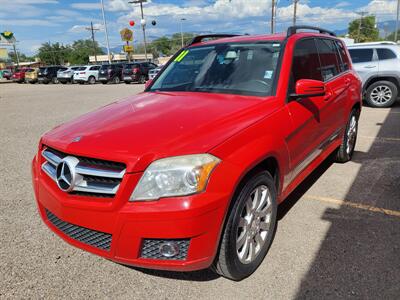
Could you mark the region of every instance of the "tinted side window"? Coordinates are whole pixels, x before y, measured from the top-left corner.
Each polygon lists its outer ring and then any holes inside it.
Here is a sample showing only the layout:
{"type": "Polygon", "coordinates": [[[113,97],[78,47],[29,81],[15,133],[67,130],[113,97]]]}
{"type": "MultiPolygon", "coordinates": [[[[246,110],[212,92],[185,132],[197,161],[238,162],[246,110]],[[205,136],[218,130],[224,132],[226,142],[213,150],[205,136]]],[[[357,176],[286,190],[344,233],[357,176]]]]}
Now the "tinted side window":
{"type": "Polygon", "coordinates": [[[382,48],[383,49],[377,49],[378,56],[379,60],[393,59],[396,58],[396,54],[391,50],[390,49],[386,49],[382,48]]]}
{"type": "Polygon", "coordinates": [[[350,63],[349,58],[345,49],[342,43],[338,41],[334,42],[336,43],[340,56],[341,59],[340,62],[341,71],[343,72],[349,69],[349,67],[350,63]]]}
{"type": "Polygon", "coordinates": [[[340,73],[339,64],[339,59],[338,54],[336,50],[336,47],[333,40],[325,39],[316,39],[316,42],[319,54],[321,65],[321,70],[322,76],[324,81],[327,81],[340,73]]]}
{"type": "Polygon", "coordinates": [[[98,66],[93,66],[92,68],[91,66],[89,70],[98,70],[101,68],[98,66]]]}
{"type": "Polygon", "coordinates": [[[323,81],[320,70],[320,66],[317,49],[315,44],[314,39],[305,39],[297,42],[294,50],[293,63],[291,72],[290,91],[294,91],[294,87],[296,82],[301,79],[311,79],[323,81]]]}
{"type": "Polygon", "coordinates": [[[349,49],[349,52],[353,63],[359,63],[368,62],[372,61],[373,57],[373,49],[349,49]]]}

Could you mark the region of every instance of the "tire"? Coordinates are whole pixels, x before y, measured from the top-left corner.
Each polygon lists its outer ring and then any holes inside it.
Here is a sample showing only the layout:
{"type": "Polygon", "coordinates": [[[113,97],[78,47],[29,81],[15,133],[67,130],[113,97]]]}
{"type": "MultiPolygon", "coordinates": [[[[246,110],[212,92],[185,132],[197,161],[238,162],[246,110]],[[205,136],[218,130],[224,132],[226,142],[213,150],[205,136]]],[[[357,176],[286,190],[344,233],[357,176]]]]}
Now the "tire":
{"type": "Polygon", "coordinates": [[[139,79],[139,82],[140,84],[144,84],[146,82],[146,78],[145,75],[141,75],[139,79]]]}
{"type": "Polygon", "coordinates": [[[58,84],[59,82],[57,78],[55,77],[54,76],[51,80],[52,83],[54,84],[58,84]]]}
{"type": "Polygon", "coordinates": [[[90,76],[88,79],[88,83],[91,84],[95,84],[96,82],[96,80],[94,76],[90,76]]]}
{"type": "Polygon", "coordinates": [[[120,82],[120,78],[117,76],[115,76],[113,80],[114,85],[115,84],[119,84],[120,82]]]}
{"type": "Polygon", "coordinates": [[[398,93],[398,89],[396,85],[389,81],[379,81],[374,83],[369,86],[366,92],[366,101],[370,107],[385,108],[392,106],[395,102],[397,98],[398,93]]]}
{"type": "Polygon", "coordinates": [[[277,211],[276,190],[273,178],[268,172],[264,171],[257,172],[245,182],[232,200],[233,206],[227,218],[227,222],[222,235],[221,240],[220,247],[212,268],[215,272],[222,276],[236,281],[244,279],[253,273],[262,262],[272,243],[276,227],[277,211]],[[256,195],[256,190],[260,196],[259,210],[254,210],[257,205],[255,201],[256,195]],[[254,254],[253,258],[250,253],[254,254]],[[254,249],[253,253],[250,249],[254,249]]]}
{"type": "Polygon", "coordinates": [[[358,125],[359,113],[357,109],[353,109],[349,117],[348,121],[346,125],[345,133],[344,133],[342,138],[342,142],[336,153],[335,161],[339,163],[343,163],[347,162],[351,160],[353,155],[356,143],[358,130],[358,125]]]}

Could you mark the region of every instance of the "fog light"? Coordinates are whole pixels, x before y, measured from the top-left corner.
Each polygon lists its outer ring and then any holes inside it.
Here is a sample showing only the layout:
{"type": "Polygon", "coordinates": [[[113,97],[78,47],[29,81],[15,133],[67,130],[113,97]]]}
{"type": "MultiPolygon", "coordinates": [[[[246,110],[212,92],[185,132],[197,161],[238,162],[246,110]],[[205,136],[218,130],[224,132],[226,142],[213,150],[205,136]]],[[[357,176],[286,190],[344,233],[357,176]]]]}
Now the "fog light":
{"type": "Polygon", "coordinates": [[[179,254],[179,245],[175,242],[174,242],[168,241],[170,242],[165,242],[160,245],[159,248],[160,254],[165,257],[170,258],[175,256],[179,254]]]}

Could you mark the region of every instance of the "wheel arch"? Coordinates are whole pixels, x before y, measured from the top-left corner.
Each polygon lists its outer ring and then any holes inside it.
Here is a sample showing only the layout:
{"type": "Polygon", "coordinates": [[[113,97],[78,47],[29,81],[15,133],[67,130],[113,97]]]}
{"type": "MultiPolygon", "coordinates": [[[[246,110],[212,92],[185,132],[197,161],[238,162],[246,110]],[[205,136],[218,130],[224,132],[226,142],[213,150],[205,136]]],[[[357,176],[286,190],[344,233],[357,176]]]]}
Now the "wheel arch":
{"type": "Polygon", "coordinates": [[[394,75],[386,75],[384,76],[374,76],[369,78],[364,85],[363,90],[363,92],[366,92],[369,87],[370,86],[374,83],[381,81],[387,81],[392,82],[395,86],[396,84],[397,89],[400,90],[400,78],[394,75]]]}

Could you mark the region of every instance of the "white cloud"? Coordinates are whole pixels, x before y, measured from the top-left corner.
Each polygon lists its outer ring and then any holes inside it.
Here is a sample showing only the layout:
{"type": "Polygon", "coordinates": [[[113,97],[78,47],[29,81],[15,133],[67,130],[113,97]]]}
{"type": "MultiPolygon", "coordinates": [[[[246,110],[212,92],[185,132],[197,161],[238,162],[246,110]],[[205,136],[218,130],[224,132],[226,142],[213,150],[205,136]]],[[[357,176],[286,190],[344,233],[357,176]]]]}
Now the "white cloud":
{"type": "Polygon", "coordinates": [[[397,1],[393,0],[372,0],[372,1],[368,3],[369,4],[359,9],[360,11],[364,11],[368,13],[369,14],[377,16],[379,20],[392,20],[396,18],[397,1]]]}
{"type": "Polygon", "coordinates": [[[76,9],[83,10],[90,10],[101,9],[100,3],[75,3],[71,4],[71,7],[76,9]]]}
{"type": "MultiPolygon", "coordinates": [[[[67,31],[73,33],[77,33],[88,32],[88,30],[90,26],[86,25],[74,25],[67,31]]],[[[94,23],[93,26],[96,29],[103,30],[103,25],[99,23],[94,23]]]]}
{"type": "Polygon", "coordinates": [[[56,23],[48,20],[42,19],[0,19],[0,24],[5,25],[9,25],[13,27],[26,26],[56,26],[60,25],[56,23]]]}

